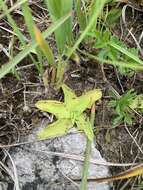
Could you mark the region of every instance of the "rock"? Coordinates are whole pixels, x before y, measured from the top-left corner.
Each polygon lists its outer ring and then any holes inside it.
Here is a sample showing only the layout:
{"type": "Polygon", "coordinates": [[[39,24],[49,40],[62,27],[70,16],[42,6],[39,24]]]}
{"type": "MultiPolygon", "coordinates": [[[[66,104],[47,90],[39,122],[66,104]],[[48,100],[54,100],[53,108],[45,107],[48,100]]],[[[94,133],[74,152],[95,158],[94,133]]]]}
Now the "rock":
{"type": "Polygon", "coordinates": [[[8,189],[8,184],[4,182],[0,182],[0,190],[4,190],[8,189]]]}
{"type": "MultiPolygon", "coordinates": [[[[82,170],[83,162],[51,154],[47,151],[56,152],[60,152],[73,155],[73,154],[80,155],[84,155],[86,144],[86,139],[84,135],[80,133],[71,133],[67,135],[62,137],[61,137],[44,141],[32,143],[13,148],[12,148],[10,153],[13,160],[15,164],[17,169],[18,177],[20,188],[20,190],[75,190],[79,189],[79,184],[72,183],[68,178],[73,178],[80,177],[82,170]]],[[[109,172],[108,167],[96,165],[91,164],[89,168],[89,176],[103,177],[109,176],[109,172]]],[[[104,184],[88,183],[88,190],[109,190],[109,184],[104,184]]],[[[101,156],[100,152],[95,148],[95,142],[92,145],[92,158],[102,160],[100,161],[105,161],[101,156]]],[[[34,130],[32,134],[31,134],[22,141],[28,141],[36,140],[36,135],[39,128],[34,130]]],[[[8,190],[9,188],[5,186],[5,187],[0,184],[0,190],[8,190]]],[[[9,162],[9,167],[12,165],[9,162]]]]}

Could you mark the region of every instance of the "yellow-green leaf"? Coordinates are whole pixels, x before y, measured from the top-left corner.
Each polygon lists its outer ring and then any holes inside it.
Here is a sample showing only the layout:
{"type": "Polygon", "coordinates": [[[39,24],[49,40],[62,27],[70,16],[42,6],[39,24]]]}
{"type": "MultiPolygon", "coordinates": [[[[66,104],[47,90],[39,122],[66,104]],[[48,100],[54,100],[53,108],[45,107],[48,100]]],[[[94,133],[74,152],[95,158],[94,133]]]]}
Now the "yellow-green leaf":
{"type": "Polygon", "coordinates": [[[41,100],[39,101],[35,104],[37,108],[43,111],[48,112],[53,114],[58,118],[70,118],[70,114],[69,113],[66,109],[66,107],[64,103],[58,101],[52,100],[41,100]]]}
{"type": "Polygon", "coordinates": [[[101,99],[102,95],[102,93],[100,89],[95,89],[93,90],[88,91],[84,94],[83,94],[82,98],[85,99],[88,97],[90,100],[90,104],[89,102],[88,108],[91,108],[92,104],[96,102],[97,100],[101,99]]]}
{"type": "Polygon", "coordinates": [[[68,119],[60,119],[55,122],[51,124],[46,127],[38,134],[38,138],[41,139],[45,139],[55,137],[61,136],[66,134],[69,129],[73,127],[73,126],[72,122],[68,119]]]}
{"type": "Polygon", "coordinates": [[[94,135],[92,127],[90,122],[89,119],[88,119],[83,115],[82,114],[76,122],[78,129],[79,130],[85,131],[84,132],[88,138],[88,139],[92,141],[94,137],[94,135]]]}
{"type": "Polygon", "coordinates": [[[70,104],[71,100],[76,98],[76,96],[74,92],[73,93],[72,89],[70,89],[67,85],[63,84],[62,87],[62,89],[64,93],[64,100],[65,104],[68,104],[66,105],[70,104]]]}
{"type": "Polygon", "coordinates": [[[72,101],[70,102],[68,106],[71,111],[74,111],[80,114],[88,108],[92,108],[91,107],[93,103],[101,98],[102,94],[100,89],[96,89],[89,91],[84,94],[83,95],[78,97],[72,101]]]}

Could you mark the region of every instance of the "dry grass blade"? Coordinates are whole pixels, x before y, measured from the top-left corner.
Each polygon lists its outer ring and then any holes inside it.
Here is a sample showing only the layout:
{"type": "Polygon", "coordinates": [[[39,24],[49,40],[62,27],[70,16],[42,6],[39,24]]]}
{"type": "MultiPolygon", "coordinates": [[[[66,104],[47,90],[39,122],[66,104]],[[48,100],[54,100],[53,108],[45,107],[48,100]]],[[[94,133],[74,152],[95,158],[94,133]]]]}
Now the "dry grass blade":
{"type": "MultiPolygon", "coordinates": [[[[135,176],[142,175],[143,173],[143,163],[139,165],[125,171],[118,174],[117,175],[105,178],[88,178],[88,181],[91,181],[99,183],[110,182],[112,182],[118,180],[127,179],[135,176]]],[[[82,179],[75,179],[75,181],[79,181],[82,179]]]]}
{"type": "Polygon", "coordinates": [[[54,65],[55,60],[54,62],[54,56],[52,50],[46,41],[43,37],[39,29],[38,29],[35,25],[34,30],[36,41],[40,47],[47,59],[50,66],[54,65]]]}
{"type": "Polygon", "coordinates": [[[14,181],[14,176],[10,169],[4,164],[2,164],[4,163],[0,161],[0,164],[4,171],[10,176],[13,181],[14,181]]]}
{"type": "MultiPolygon", "coordinates": [[[[32,150],[35,151],[46,154],[48,156],[58,156],[64,158],[72,159],[73,160],[82,161],[82,162],[84,161],[84,157],[79,155],[73,154],[69,154],[62,152],[57,152],[37,150],[32,150]]],[[[121,167],[129,166],[138,165],[135,163],[115,163],[111,162],[101,161],[99,159],[95,160],[97,159],[90,159],[89,163],[90,162],[92,164],[98,165],[109,166],[113,166],[118,167],[116,166],[121,167]]]]}
{"type": "Polygon", "coordinates": [[[14,176],[14,178],[15,190],[20,190],[19,185],[18,176],[16,167],[14,162],[11,156],[6,149],[5,151],[4,149],[5,152],[8,156],[12,164],[14,176]]]}
{"type": "MultiPolygon", "coordinates": [[[[47,156],[59,156],[59,157],[71,159],[80,161],[84,161],[84,157],[82,156],[77,155],[73,154],[69,154],[62,152],[56,152],[40,150],[33,150],[41,153],[47,154],[47,156]]],[[[139,164],[137,163],[119,163],[107,162],[94,159],[90,159],[90,163],[98,165],[111,166],[116,166],[114,167],[118,166],[120,167],[131,166],[139,164]]],[[[19,143],[6,145],[0,145],[0,148],[7,148],[19,146],[24,145],[36,143],[44,140],[40,140],[38,141],[23,142],[19,143]]]]}

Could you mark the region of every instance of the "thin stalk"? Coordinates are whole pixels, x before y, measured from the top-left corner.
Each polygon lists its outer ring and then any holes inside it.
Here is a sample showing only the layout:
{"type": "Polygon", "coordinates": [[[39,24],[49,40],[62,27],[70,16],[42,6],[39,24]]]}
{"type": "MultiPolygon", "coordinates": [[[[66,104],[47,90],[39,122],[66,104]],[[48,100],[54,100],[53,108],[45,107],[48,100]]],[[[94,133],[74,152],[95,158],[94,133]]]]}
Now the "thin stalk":
{"type": "Polygon", "coordinates": [[[98,56],[88,53],[84,51],[81,51],[79,48],[78,50],[81,54],[86,56],[92,59],[99,61],[101,63],[105,63],[111,65],[117,66],[125,68],[129,68],[130,69],[142,71],[143,69],[143,68],[142,64],[140,64],[132,62],[131,63],[127,62],[117,61],[119,60],[112,61],[105,59],[99,58],[98,56]]]}
{"type": "Polygon", "coordinates": [[[137,56],[130,52],[126,49],[117,44],[116,44],[112,42],[110,42],[109,45],[122,53],[126,55],[130,58],[137,62],[138,64],[143,65],[143,61],[137,56]]]}
{"type": "Polygon", "coordinates": [[[57,68],[56,79],[57,87],[61,85],[63,80],[64,74],[64,68],[66,64],[66,61],[62,60],[62,57],[60,56],[59,55],[58,60],[57,68]]]}
{"type": "MultiPolygon", "coordinates": [[[[91,154],[91,147],[92,141],[91,141],[87,138],[86,150],[85,155],[83,170],[82,175],[82,179],[80,187],[80,190],[87,190],[87,180],[88,174],[89,162],[91,154]]],[[[92,127],[94,126],[95,110],[95,104],[93,104],[91,110],[91,116],[90,120],[92,127]]]]}

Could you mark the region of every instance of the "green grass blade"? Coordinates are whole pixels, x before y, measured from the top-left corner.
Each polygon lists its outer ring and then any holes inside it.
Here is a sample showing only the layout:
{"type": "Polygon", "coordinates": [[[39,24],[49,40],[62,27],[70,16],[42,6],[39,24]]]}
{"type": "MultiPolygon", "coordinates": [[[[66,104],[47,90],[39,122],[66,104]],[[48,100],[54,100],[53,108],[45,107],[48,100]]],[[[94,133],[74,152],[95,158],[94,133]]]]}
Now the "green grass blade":
{"type": "Polygon", "coordinates": [[[96,29],[97,19],[101,12],[104,6],[107,1],[108,0],[97,0],[94,2],[93,13],[90,20],[89,19],[89,24],[87,25],[85,29],[80,36],[73,47],[71,48],[67,55],[68,57],[69,58],[78,47],[78,46],[86,36],[88,32],[92,29],[93,25],[96,29]]]}
{"type": "Polygon", "coordinates": [[[29,8],[28,2],[24,2],[26,3],[23,3],[21,7],[22,7],[22,11],[24,16],[25,22],[28,29],[30,35],[32,39],[33,41],[35,37],[34,34],[34,30],[33,25],[34,27],[34,21],[32,16],[30,6],[29,8]]]}
{"type": "MultiPolygon", "coordinates": [[[[7,73],[9,73],[11,69],[12,69],[24,58],[35,48],[39,45],[34,41],[32,41],[29,45],[29,46],[22,51],[9,62],[1,67],[0,70],[0,79],[4,77],[7,73]]],[[[43,33],[43,38],[45,38],[52,34],[53,32],[71,16],[71,13],[67,15],[58,20],[53,24],[44,32],[43,33]]]]}
{"type": "MultiPolygon", "coordinates": [[[[25,22],[27,27],[32,40],[35,40],[34,28],[35,26],[34,20],[32,15],[31,10],[29,6],[28,2],[24,2],[26,3],[23,3],[21,7],[22,7],[22,10],[25,22]]],[[[43,74],[43,61],[41,53],[41,49],[40,51],[39,47],[36,48],[36,53],[38,60],[36,65],[38,70],[40,73],[41,74],[43,74]]]]}
{"type": "MultiPolygon", "coordinates": [[[[26,38],[21,32],[17,26],[17,25],[10,14],[8,12],[8,9],[6,4],[1,0],[0,1],[1,5],[4,12],[7,12],[7,13],[6,15],[9,23],[13,29],[15,33],[23,47],[23,49],[26,45],[27,38],[26,40],[26,38]]],[[[43,70],[42,72],[42,67],[41,65],[43,64],[39,64],[30,53],[30,57],[36,67],[38,71],[42,74],[43,70]]],[[[41,60],[39,59],[40,55],[40,54],[36,55],[38,56],[38,60],[41,60]]]]}
{"type": "Polygon", "coordinates": [[[130,52],[126,49],[117,44],[116,44],[112,42],[111,42],[108,44],[122,53],[126,55],[138,63],[143,65],[143,61],[141,60],[136,56],[130,52]]]}
{"type": "Polygon", "coordinates": [[[112,65],[121,67],[126,68],[132,69],[135,70],[143,71],[143,66],[141,64],[135,63],[137,64],[133,63],[130,63],[118,61],[110,61],[106,59],[99,58],[99,57],[89,53],[79,50],[80,53],[81,51],[81,55],[82,54],[89,57],[89,58],[99,61],[101,63],[111,64],[112,65]]]}
{"type": "Polygon", "coordinates": [[[7,12],[4,14],[6,14],[8,21],[11,26],[16,34],[22,45],[25,45],[26,44],[25,40],[26,42],[26,38],[25,37],[20,31],[12,17],[8,12],[7,14],[8,10],[7,5],[2,1],[4,0],[0,0],[0,3],[4,12],[7,12]]]}
{"type": "MultiPolygon", "coordinates": [[[[6,11],[2,14],[0,15],[0,19],[1,19],[5,16],[10,13],[21,5],[28,0],[19,0],[18,2],[13,5],[10,9],[6,9],[8,10],[6,11]]],[[[2,6],[1,3],[2,2],[3,4],[3,1],[1,0],[0,3],[0,8],[2,6]]]]}
{"type": "MultiPolygon", "coordinates": [[[[48,8],[51,18],[54,22],[66,14],[67,14],[72,11],[73,4],[73,0],[45,0],[45,2],[48,8]]],[[[62,54],[65,48],[65,44],[71,45],[72,39],[72,18],[70,17],[67,21],[60,26],[55,32],[55,36],[58,49],[60,54],[62,54]]]]}
{"type": "Polygon", "coordinates": [[[87,22],[87,18],[85,9],[83,12],[82,8],[82,5],[81,0],[76,0],[76,13],[79,26],[81,31],[82,31],[86,28],[87,22]]]}

